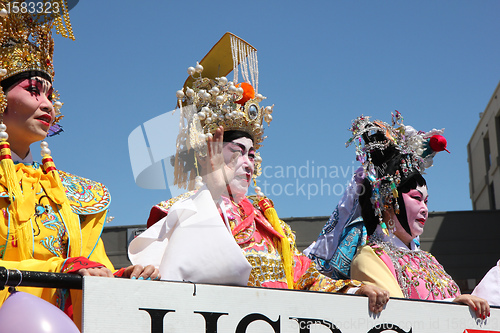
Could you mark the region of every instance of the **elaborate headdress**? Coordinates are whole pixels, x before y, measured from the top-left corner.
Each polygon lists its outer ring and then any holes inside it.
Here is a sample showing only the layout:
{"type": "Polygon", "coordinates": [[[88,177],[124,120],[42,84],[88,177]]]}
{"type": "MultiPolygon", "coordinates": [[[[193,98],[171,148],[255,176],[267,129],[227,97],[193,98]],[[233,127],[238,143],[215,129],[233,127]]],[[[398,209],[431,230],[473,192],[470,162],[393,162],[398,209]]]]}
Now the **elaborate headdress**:
{"type": "MultiPolygon", "coordinates": [[[[66,0],[56,0],[50,1],[50,10],[44,1],[38,3],[21,1],[15,2],[4,0],[0,0],[0,76],[1,80],[0,93],[0,164],[5,174],[6,187],[10,201],[18,214],[22,210],[18,209],[24,202],[24,197],[17,178],[14,164],[12,160],[6,125],[3,122],[3,114],[7,107],[6,90],[20,80],[39,75],[52,83],[54,75],[53,60],[54,42],[52,36],[52,27],[64,37],[74,38],[69,18],[66,0]]],[[[41,147],[43,167],[46,173],[52,173],[62,189],[47,143],[42,140],[41,147]]],[[[30,239],[29,227],[18,227],[19,239],[23,240],[30,239]]],[[[56,111],[56,117],[55,122],[61,118],[59,109],[62,105],[57,99],[57,93],[53,93],[54,107],[56,111]]],[[[27,246],[20,246],[21,258],[30,258],[27,246]]],[[[68,228],[78,228],[78,224],[70,224],[68,228]]],[[[67,204],[60,209],[71,209],[67,204]]]]}
{"type": "MultiPolygon", "coordinates": [[[[37,5],[32,8],[28,8],[29,4],[22,1],[18,3],[5,0],[0,0],[0,55],[1,59],[0,66],[0,76],[2,83],[0,90],[0,113],[4,112],[7,105],[5,90],[20,79],[30,77],[35,75],[40,76],[52,82],[54,75],[53,60],[54,42],[52,36],[52,28],[55,27],[57,33],[74,40],[72,29],[69,18],[66,0],[51,0],[49,13],[43,1],[41,10],[37,5]]],[[[59,110],[62,104],[57,101],[58,97],[56,93],[53,99],[56,112],[55,123],[62,117],[59,110]]]]}
{"type": "MultiPolygon", "coordinates": [[[[351,128],[352,136],[346,144],[347,147],[352,143],[356,143],[356,150],[357,160],[362,162],[366,181],[371,189],[370,202],[383,230],[387,233],[387,227],[382,220],[382,211],[393,208],[400,222],[407,232],[411,234],[407,221],[406,213],[400,215],[400,208],[404,211],[404,204],[397,189],[414,176],[423,174],[425,169],[432,166],[433,158],[437,152],[446,150],[446,139],[442,136],[444,129],[438,130],[434,129],[428,132],[416,131],[413,127],[404,125],[402,115],[396,110],[392,115],[392,123],[390,124],[377,120],[372,121],[369,117],[362,116],[355,119],[351,128]]],[[[368,230],[369,235],[374,230],[368,230]]]]}
{"type": "Polygon", "coordinates": [[[357,158],[363,165],[357,170],[337,206],[315,242],[303,251],[312,259],[323,274],[337,278],[349,278],[352,259],[354,258],[357,248],[366,244],[367,234],[372,235],[379,223],[383,232],[388,235],[392,219],[386,224],[382,219],[384,210],[392,208],[401,224],[410,235],[404,202],[399,194],[415,184],[424,185],[425,181],[421,176],[426,168],[432,166],[433,158],[438,151],[446,150],[446,139],[442,136],[443,130],[433,130],[426,133],[418,131],[409,126],[404,126],[401,114],[397,110],[392,115],[391,124],[361,116],[354,120],[351,128],[352,136],[345,145],[355,144],[357,158]]]}
{"type": "MultiPolygon", "coordinates": [[[[226,131],[237,130],[248,133],[252,137],[256,151],[261,146],[261,142],[265,139],[263,121],[270,123],[272,119],[273,106],[260,107],[259,104],[265,97],[258,93],[258,73],[257,50],[244,40],[228,32],[217,43],[201,61],[194,67],[188,67],[188,77],[182,90],[176,91],[181,114],[180,130],[177,140],[177,151],[175,159],[175,178],[174,183],[180,187],[187,187],[192,189],[196,174],[196,154],[206,156],[207,152],[206,143],[207,137],[212,135],[221,124],[226,131]],[[233,70],[233,81],[229,80],[225,77],[233,70]],[[240,71],[243,79],[242,84],[238,83],[240,71]]],[[[260,163],[262,158],[256,153],[254,178],[261,173],[260,163]]]]}

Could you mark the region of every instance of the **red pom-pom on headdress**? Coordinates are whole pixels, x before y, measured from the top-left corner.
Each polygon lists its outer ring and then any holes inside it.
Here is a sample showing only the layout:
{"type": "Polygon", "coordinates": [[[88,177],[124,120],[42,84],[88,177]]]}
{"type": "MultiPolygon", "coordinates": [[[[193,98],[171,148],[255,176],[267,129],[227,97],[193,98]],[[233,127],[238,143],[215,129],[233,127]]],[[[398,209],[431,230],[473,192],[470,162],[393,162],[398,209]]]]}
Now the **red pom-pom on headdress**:
{"type": "Polygon", "coordinates": [[[237,85],[237,87],[239,87],[243,88],[243,94],[241,99],[235,102],[241,105],[244,105],[248,100],[256,98],[255,97],[255,91],[251,84],[250,84],[246,82],[242,82],[242,83],[237,85]]]}
{"type": "Polygon", "coordinates": [[[449,153],[451,152],[446,149],[447,143],[447,141],[445,137],[441,135],[433,135],[429,140],[429,145],[431,148],[433,150],[437,152],[443,151],[444,150],[449,153]]]}

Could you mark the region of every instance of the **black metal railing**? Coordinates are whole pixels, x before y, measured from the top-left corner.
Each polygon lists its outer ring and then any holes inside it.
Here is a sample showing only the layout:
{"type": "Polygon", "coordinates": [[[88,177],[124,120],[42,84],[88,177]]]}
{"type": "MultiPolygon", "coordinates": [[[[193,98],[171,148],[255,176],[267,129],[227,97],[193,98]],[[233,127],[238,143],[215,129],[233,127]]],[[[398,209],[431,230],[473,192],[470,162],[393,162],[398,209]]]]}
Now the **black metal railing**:
{"type": "Polygon", "coordinates": [[[6,287],[26,286],[33,287],[52,288],[75,289],[82,289],[82,277],[76,274],[58,273],[31,271],[10,270],[0,266],[0,289],[4,289],[6,287]]]}

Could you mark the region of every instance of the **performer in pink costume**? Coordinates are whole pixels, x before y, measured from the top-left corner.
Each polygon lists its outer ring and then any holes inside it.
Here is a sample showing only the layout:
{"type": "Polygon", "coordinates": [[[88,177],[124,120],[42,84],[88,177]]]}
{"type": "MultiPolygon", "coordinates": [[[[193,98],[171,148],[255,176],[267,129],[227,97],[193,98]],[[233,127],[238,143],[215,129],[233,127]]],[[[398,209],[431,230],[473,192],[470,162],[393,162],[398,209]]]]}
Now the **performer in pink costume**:
{"type": "Polygon", "coordinates": [[[448,300],[469,305],[475,311],[477,316],[484,319],[489,315],[489,304],[483,299],[470,295],[461,295],[459,287],[430,253],[421,250],[414,239],[422,234],[428,215],[427,203],[428,195],[426,182],[422,175],[426,167],[432,166],[432,160],[437,151],[446,149],[446,142],[442,136],[442,130],[433,130],[427,133],[419,132],[408,126],[404,126],[401,114],[396,111],[391,124],[380,121],[373,121],[368,117],[358,117],[352,124],[353,137],[347,143],[357,142],[357,159],[363,164],[364,176],[359,202],[361,209],[361,215],[368,234],[367,244],[359,248],[351,267],[351,277],[389,291],[391,296],[427,300],[448,300]]]}

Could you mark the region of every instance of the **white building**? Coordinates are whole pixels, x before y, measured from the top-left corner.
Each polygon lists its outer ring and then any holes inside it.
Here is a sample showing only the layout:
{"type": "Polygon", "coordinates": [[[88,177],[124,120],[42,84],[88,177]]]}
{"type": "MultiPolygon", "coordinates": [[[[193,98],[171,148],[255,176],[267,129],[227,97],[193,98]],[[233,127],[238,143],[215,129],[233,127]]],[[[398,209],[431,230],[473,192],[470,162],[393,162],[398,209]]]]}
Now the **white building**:
{"type": "Polygon", "coordinates": [[[473,210],[493,210],[500,209],[500,108],[500,82],[494,92],[485,110],[480,115],[480,120],[467,146],[470,177],[470,197],[472,201],[473,210]]]}

